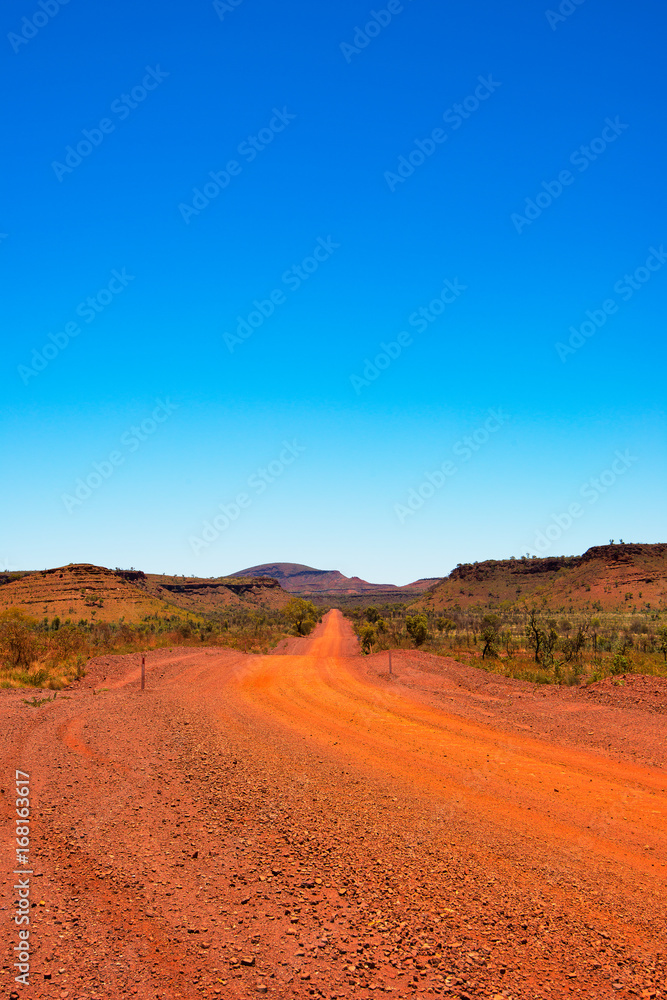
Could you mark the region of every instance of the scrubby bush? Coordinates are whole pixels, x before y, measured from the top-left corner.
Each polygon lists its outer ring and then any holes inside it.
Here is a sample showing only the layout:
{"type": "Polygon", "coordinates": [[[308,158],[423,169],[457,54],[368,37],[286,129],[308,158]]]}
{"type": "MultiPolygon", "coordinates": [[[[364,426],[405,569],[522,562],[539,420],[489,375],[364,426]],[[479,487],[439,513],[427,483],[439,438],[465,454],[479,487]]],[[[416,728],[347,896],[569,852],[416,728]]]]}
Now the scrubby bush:
{"type": "Polygon", "coordinates": [[[406,616],[405,624],[407,632],[413,640],[416,646],[422,645],[429,636],[428,623],[428,619],[425,613],[406,616]]]}
{"type": "Polygon", "coordinates": [[[17,608],[11,608],[0,613],[0,654],[5,662],[12,667],[25,667],[30,665],[36,657],[38,646],[36,631],[39,625],[36,619],[29,617],[17,608]]]}
{"type": "Polygon", "coordinates": [[[481,666],[490,671],[533,682],[575,685],[629,672],[667,675],[667,626],[664,609],[648,609],[643,613],[633,612],[632,617],[616,612],[577,613],[573,607],[549,609],[544,604],[540,607],[527,607],[523,604],[492,609],[477,607],[464,610],[458,605],[440,611],[420,610],[417,614],[410,605],[390,604],[377,608],[378,618],[373,631],[368,630],[368,609],[353,608],[346,610],[364,651],[417,648],[481,666]]]}
{"type": "Polygon", "coordinates": [[[484,643],[482,654],[482,660],[488,655],[494,657],[498,656],[498,645],[500,641],[502,626],[502,622],[500,616],[496,614],[488,614],[482,620],[481,636],[484,643]]]}
{"type": "Polygon", "coordinates": [[[366,653],[370,653],[377,638],[377,633],[375,628],[371,623],[366,623],[361,626],[359,637],[362,649],[366,653]]]}
{"type": "Polygon", "coordinates": [[[283,610],[283,615],[292,626],[295,635],[302,636],[308,635],[317,623],[319,615],[318,610],[312,602],[297,598],[292,598],[283,610]]]}
{"type": "Polygon", "coordinates": [[[121,619],[117,622],[99,622],[82,619],[77,622],[56,618],[40,622],[16,608],[0,613],[0,686],[9,687],[29,686],[59,688],[84,676],[86,663],[92,657],[106,653],[124,653],[168,646],[199,644],[220,645],[248,652],[267,652],[288,634],[307,635],[321,617],[321,611],[310,602],[293,599],[284,610],[255,610],[242,607],[226,610],[224,620],[218,618],[206,620],[199,616],[176,614],[166,616],[152,615],[133,625],[121,619]]]}

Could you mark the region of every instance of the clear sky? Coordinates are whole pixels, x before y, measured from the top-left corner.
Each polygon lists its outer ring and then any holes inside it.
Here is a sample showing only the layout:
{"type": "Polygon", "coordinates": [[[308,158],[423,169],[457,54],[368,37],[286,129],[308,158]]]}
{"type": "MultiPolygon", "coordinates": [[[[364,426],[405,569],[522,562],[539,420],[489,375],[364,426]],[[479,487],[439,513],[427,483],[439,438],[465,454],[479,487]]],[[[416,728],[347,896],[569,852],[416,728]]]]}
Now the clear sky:
{"type": "Polygon", "coordinates": [[[1,568],[28,569],[78,562],[211,576],[270,561],[292,561],[396,584],[447,573],[456,563],[530,553],[578,553],[609,540],[665,541],[665,312],[667,272],[664,3],[609,0],[444,4],[435,0],[307,2],[168,0],[157,5],[91,0],[10,0],[3,6],[0,69],[5,100],[0,260],[3,277],[1,568]]]}

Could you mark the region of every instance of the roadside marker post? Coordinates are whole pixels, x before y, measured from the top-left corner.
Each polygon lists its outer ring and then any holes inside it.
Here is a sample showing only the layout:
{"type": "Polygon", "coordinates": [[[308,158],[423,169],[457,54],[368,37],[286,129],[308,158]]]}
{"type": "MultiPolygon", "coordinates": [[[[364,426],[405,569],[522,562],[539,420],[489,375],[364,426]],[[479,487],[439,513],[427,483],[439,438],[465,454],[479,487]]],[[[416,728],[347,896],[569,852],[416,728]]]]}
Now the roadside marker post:
{"type": "Polygon", "coordinates": [[[141,668],[141,690],[144,690],[145,686],[145,655],[142,655],[141,668]]]}
{"type": "Polygon", "coordinates": [[[392,675],[392,657],[391,650],[388,651],[389,665],[389,674],[392,675]]]}

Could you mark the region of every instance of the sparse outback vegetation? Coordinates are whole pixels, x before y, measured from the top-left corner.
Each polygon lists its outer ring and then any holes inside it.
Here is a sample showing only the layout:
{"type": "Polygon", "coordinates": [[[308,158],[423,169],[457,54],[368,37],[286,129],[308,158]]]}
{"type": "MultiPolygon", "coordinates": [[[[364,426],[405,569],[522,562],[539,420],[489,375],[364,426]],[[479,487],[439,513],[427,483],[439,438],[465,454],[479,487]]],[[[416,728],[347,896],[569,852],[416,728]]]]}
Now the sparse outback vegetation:
{"type": "Polygon", "coordinates": [[[235,648],[243,652],[267,652],[288,635],[307,635],[321,618],[321,611],[310,602],[293,599],[282,611],[270,610],[250,611],[244,608],[234,609],[214,618],[150,615],[139,623],[107,622],[84,619],[62,621],[58,618],[38,620],[13,607],[0,613],[0,688],[32,687],[58,690],[85,676],[85,664],[93,657],[109,653],[127,653],[174,646],[221,646],[235,648]]]}
{"type": "Polygon", "coordinates": [[[518,606],[499,611],[480,608],[469,610],[454,609],[445,614],[425,611],[414,614],[410,605],[394,605],[347,610],[365,654],[390,649],[418,649],[444,656],[513,678],[539,683],[572,685],[633,673],[667,676],[667,613],[655,611],[625,615],[599,612],[591,615],[563,608],[552,610],[543,605],[530,607],[518,606]]]}

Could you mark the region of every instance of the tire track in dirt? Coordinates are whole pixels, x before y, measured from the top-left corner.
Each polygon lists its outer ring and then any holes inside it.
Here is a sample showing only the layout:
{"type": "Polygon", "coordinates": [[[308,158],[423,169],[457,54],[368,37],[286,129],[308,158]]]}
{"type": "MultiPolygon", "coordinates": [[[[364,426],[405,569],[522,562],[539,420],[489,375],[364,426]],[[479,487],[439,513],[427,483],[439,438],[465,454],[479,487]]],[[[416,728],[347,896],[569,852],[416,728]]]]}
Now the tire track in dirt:
{"type": "Polygon", "coordinates": [[[356,667],[358,660],[339,658],[341,622],[338,612],[330,613],[324,633],[314,640],[307,655],[257,658],[247,663],[245,673],[233,682],[239,697],[256,711],[258,720],[264,715],[321,746],[323,752],[336,745],[367,772],[383,772],[419,794],[456,804],[478,830],[486,830],[486,842],[496,855],[501,845],[551,864],[554,849],[575,876],[579,867],[590,873],[591,866],[612,866],[617,878],[641,879],[640,890],[657,896],[664,887],[667,852],[667,800],[663,772],[630,764],[614,764],[585,750],[554,747],[531,736],[509,735],[416,702],[407,695],[369,684],[356,667]]]}

